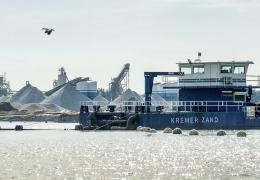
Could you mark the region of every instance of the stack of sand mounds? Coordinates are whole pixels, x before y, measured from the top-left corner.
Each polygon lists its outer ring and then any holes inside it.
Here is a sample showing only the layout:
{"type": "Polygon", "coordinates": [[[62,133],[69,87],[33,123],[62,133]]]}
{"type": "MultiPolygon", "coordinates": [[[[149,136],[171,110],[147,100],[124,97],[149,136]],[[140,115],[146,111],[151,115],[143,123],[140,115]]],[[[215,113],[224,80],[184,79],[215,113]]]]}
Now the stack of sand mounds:
{"type": "Polygon", "coordinates": [[[0,98],[0,103],[3,102],[9,101],[7,100],[11,97],[10,96],[6,96],[2,95],[0,98]]]}
{"type": "Polygon", "coordinates": [[[15,111],[18,110],[14,108],[10,103],[11,102],[1,102],[0,105],[0,111],[15,111]]]}
{"type": "Polygon", "coordinates": [[[151,98],[152,104],[158,105],[159,104],[163,105],[168,103],[167,102],[163,97],[162,97],[158,94],[152,94],[151,98]]]}
{"type": "Polygon", "coordinates": [[[70,111],[63,108],[55,104],[45,104],[33,103],[29,103],[31,104],[26,104],[22,106],[19,110],[21,111],[25,111],[29,113],[69,113],[70,111]]]}
{"type": "MultiPolygon", "coordinates": [[[[158,102],[165,104],[167,104],[167,101],[161,96],[159,94],[153,93],[151,96],[151,103],[153,104],[157,104],[157,102],[160,103],[158,102]]],[[[145,101],[145,97],[143,94],[142,97],[143,101],[145,101]]]]}
{"type": "Polygon", "coordinates": [[[48,97],[43,101],[42,100],[41,104],[55,104],[64,108],[67,109],[78,112],[80,109],[80,102],[83,101],[87,101],[90,103],[92,102],[89,98],[85,96],[75,89],[72,85],[68,84],[66,84],[66,85],[48,97]]]}
{"type": "Polygon", "coordinates": [[[143,102],[143,100],[141,96],[137,93],[136,92],[131,90],[132,89],[127,89],[126,91],[112,102],[109,104],[115,104],[115,105],[119,104],[124,101],[132,101],[139,102],[143,102]]]}
{"type": "Polygon", "coordinates": [[[32,103],[39,103],[45,99],[45,97],[43,93],[37,88],[29,84],[28,84],[21,89],[15,94],[10,98],[10,102],[13,103],[25,104],[32,103]]]}
{"type": "Polygon", "coordinates": [[[100,94],[94,98],[93,101],[95,105],[106,106],[109,104],[109,101],[101,95],[100,94]]]}

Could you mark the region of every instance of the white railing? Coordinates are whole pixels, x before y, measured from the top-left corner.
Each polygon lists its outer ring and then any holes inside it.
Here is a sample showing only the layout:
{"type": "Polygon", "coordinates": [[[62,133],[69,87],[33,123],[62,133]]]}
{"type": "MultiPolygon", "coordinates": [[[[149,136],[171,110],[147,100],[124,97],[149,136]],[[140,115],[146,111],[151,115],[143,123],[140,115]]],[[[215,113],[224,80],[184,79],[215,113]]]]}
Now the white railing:
{"type": "Polygon", "coordinates": [[[123,101],[119,103],[115,104],[107,104],[107,102],[99,101],[83,101],[82,100],[81,105],[94,107],[92,106],[100,106],[101,111],[106,111],[108,105],[115,105],[116,107],[116,111],[136,111],[136,106],[143,107],[149,105],[151,111],[151,112],[158,111],[158,107],[164,107],[160,110],[166,112],[187,111],[193,111],[214,112],[219,112],[240,111],[245,111],[245,102],[241,101],[152,101],[150,105],[149,104],[149,102],[131,101],[123,101]]]}

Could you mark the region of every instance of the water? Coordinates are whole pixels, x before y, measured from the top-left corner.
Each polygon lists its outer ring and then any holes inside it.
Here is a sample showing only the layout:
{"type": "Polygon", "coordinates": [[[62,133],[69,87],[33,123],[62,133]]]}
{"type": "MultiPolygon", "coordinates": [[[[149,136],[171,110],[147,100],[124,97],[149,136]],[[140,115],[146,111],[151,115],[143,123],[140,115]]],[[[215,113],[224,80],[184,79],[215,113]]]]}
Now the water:
{"type": "MultiPolygon", "coordinates": [[[[88,132],[70,131],[64,131],[63,128],[73,128],[75,124],[41,123],[32,125],[36,128],[56,129],[58,130],[13,131],[0,131],[0,179],[260,179],[260,131],[254,130],[247,131],[248,135],[246,138],[237,138],[234,134],[238,131],[228,131],[228,135],[223,137],[216,137],[216,131],[200,131],[201,135],[196,136],[165,134],[160,131],[148,137],[144,132],[128,131],[92,131],[88,132]]],[[[9,123],[0,122],[0,127],[13,127],[17,122],[9,123]]],[[[188,130],[183,132],[188,135],[188,130]]],[[[31,123],[23,123],[25,126],[31,123]]]]}

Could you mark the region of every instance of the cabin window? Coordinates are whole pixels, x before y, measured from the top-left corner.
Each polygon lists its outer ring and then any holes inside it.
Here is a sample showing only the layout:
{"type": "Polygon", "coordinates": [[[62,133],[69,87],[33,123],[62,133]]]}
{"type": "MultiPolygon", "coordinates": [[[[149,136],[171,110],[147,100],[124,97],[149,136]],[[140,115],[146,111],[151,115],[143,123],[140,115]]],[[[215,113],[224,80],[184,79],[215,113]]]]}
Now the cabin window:
{"type": "Polygon", "coordinates": [[[245,74],[245,66],[235,66],[234,69],[234,74],[245,74]]]}
{"type": "Polygon", "coordinates": [[[194,66],[194,74],[203,74],[204,72],[204,66],[194,66]]]}
{"type": "Polygon", "coordinates": [[[226,65],[222,66],[221,67],[221,73],[232,73],[232,66],[226,65]]]}
{"type": "Polygon", "coordinates": [[[234,101],[240,101],[245,102],[246,98],[246,93],[244,92],[235,92],[234,95],[234,101]]]}
{"type": "Polygon", "coordinates": [[[181,67],[180,70],[180,72],[184,72],[185,76],[187,74],[192,74],[192,70],[191,67],[181,67]]]}

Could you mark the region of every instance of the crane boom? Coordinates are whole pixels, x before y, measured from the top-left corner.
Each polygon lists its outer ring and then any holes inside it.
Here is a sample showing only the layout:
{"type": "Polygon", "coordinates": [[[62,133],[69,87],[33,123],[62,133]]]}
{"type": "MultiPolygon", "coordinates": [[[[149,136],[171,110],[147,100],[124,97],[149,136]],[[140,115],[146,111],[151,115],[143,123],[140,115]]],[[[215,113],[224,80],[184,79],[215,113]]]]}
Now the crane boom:
{"type": "Polygon", "coordinates": [[[144,72],[145,82],[145,104],[147,108],[147,112],[151,111],[150,110],[151,102],[151,97],[153,85],[154,78],[158,76],[184,76],[184,73],[182,72],[144,72]]]}
{"type": "Polygon", "coordinates": [[[122,92],[128,88],[128,84],[129,80],[128,79],[130,65],[128,62],[127,65],[126,63],[120,72],[117,77],[113,78],[110,84],[109,85],[111,98],[112,100],[119,96],[119,95],[123,93],[122,92]],[[126,83],[124,84],[122,84],[122,83],[124,79],[126,79],[126,83]]]}

